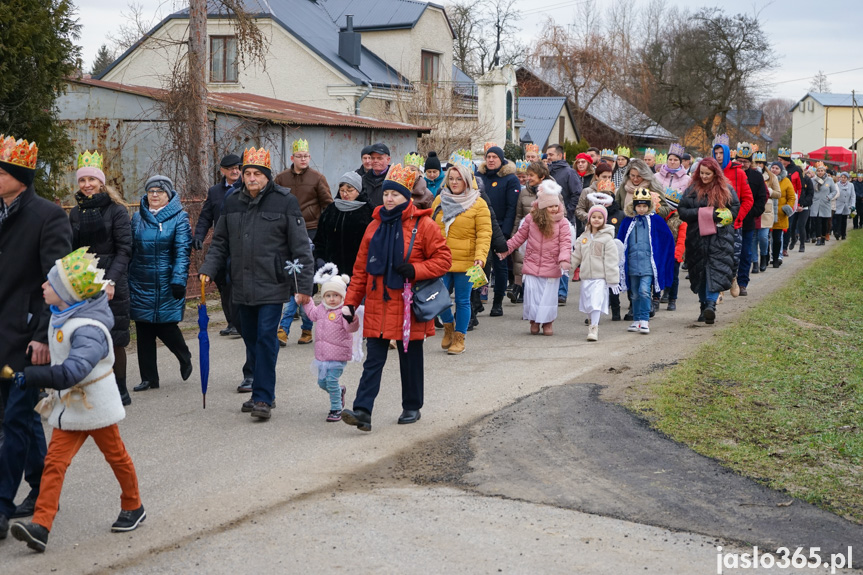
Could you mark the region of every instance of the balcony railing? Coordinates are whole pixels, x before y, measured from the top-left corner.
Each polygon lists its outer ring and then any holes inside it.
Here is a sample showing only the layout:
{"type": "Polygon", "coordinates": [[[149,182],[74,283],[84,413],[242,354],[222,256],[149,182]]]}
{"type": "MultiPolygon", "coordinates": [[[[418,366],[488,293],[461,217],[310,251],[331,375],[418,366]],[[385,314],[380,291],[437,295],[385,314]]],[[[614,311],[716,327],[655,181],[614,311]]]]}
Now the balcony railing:
{"type": "Polygon", "coordinates": [[[471,116],[478,116],[478,90],[476,84],[469,82],[441,81],[432,83],[424,82],[412,82],[412,87],[416,98],[414,107],[416,115],[431,114],[444,109],[450,110],[452,114],[471,116]]]}

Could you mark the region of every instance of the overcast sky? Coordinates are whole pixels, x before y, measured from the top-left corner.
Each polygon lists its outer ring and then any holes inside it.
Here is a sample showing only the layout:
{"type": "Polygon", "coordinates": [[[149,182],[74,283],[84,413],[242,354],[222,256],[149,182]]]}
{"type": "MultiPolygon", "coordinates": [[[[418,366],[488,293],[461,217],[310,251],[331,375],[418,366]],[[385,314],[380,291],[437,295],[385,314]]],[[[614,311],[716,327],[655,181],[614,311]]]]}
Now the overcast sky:
{"type": "MultiPolygon", "coordinates": [[[[863,3],[858,0],[820,0],[816,3],[806,0],[724,0],[720,2],[709,0],[666,0],[669,5],[688,6],[693,10],[703,6],[721,5],[727,11],[736,13],[762,10],[762,22],[778,56],[779,65],[771,76],[773,95],[797,100],[805,94],[812,78],[820,69],[827,73],[833,93],[850,93],[852,89],[863,93],[863,3]]],[[[122,12],[129,12],[124,0],[73,0],[79,8],[80,21],[83,27],[80,41],[85,69],[89,68],[100,45],[108,42],[107,35],[123,23],[122,12]]],[[[565,24],[573,20],[577,6],[590,0],[517,0],[517,5],[523,13],[521,29],[525,41],[538,34],[549,16],[559,23],[565,24]]],[[[142,6],[145,16],[156,21],[176,10],[176,0],[132,0],[142,6]]],[[[607,6],[616,0],[601,0],[596,6],[607,6]]],[[[435,2],[446,4],[446,0],[435,2]]]]}

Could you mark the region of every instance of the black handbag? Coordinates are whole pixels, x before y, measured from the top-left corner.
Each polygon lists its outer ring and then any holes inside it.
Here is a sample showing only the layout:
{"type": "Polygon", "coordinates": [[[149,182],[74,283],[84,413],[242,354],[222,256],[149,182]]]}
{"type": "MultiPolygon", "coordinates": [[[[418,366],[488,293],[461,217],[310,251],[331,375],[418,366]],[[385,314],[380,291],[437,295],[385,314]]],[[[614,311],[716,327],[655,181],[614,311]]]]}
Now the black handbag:
{"type": "MultiPolygon", "coordinates": [[[[412,311],[418,322],[425,322],[430,321],[445,310],[451,308],[451,297],[441,277],[414,282],[412,289],[413,293],[412,311]]],[[[408,251],[404,259],[405,263],[409,261],[417,232],[418,220],[413,229],[408,251]]]]}

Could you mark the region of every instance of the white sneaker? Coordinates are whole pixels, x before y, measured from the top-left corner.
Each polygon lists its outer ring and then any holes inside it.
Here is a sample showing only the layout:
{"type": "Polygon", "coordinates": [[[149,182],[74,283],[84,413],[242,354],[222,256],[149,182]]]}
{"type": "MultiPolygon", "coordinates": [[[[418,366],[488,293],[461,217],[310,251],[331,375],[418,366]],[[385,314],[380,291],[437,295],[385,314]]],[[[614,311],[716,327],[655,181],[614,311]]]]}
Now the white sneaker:
{"type": "Polygon", "coordinates": [[[597,341],[598,339],[598,325],[590,325],[587,337],[587,341],[597,341]]]}
{"type": "Polygon", "coordinates": [[[635,321],[629,326],[628,331],[631,332],[638,332],[640,328],[640,323],[639,321],[635,321]]]}
{"type": "Polygon", "coordinates": [[[638,331],[643,334],[650,334],[649,323],[648,321],[641,321],[639,325],[639,327],[638,331]]]}

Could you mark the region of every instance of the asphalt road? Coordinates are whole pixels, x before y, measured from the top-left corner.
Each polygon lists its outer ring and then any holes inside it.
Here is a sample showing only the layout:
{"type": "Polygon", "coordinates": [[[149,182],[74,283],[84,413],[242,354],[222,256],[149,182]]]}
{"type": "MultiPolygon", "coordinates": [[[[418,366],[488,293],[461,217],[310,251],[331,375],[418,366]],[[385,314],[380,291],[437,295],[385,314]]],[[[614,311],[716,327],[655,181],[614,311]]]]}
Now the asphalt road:
{"type": "MultiPolygon", "coordinates": [[[[198,374],[181,383],[176,362],[164,348],[159,349],[162,388],[135,394],[120,431],[136,465],[148,518],[139,530],[121,536],[108,531],[119,510],[119,488],[94,444],[84,446],[70,468],[46,554],[38,556],[12,538],[0,543],[0,572],[16,573],[317,573],[333,571],[447,573],[716,573],[717,545],[743,552],[744,545],[681,521],[669,529],[634,512],[635,521],[616,511],[607,518],[563,503],[574,484],[552,481],[577,462],[533,457],[531,473],[550,482],[543,492],[525,489],[507,469],[491,472],[488,480],[512,490],[476,488],[485,484],[470,473],[490,473],[489,449],[500,455],[549,452],[549,444],[511,441],[503,432],[493,443],[459,441],[513,404],[542,390],[576,382],[604,384],[603,399],[612,401],[657,364],[673,362],[710,337],[828,247],[792,255],[782,267],[754,277],[748,297],[722,303],[716,326],[696,325],[697,303],[683,278],[678,312],[660,311],[648,336],[626,333],[626,322],[601,321],[599,343],[586,343],[583,316],[577,309],[577,285],[556,323],[554,337],[530,336],[519,307],[506,303],[503,318],[481,317],[480,328],[468,334],[464,356],[446,356],[435,337],[425,344],[426,401],[421,422],[406,427],[395,424],[400,408],[397,357],[391,354],[374,414],[374,432],[366,434],[341,423],[325,423],[328,401],[309,369],[314,346],[297,346],[298,322],[278,361],[277,408],[269,422],[257,423],[238,409],[247,396],[235,393],[244,354],[242,341],[220,338],[211,326],[211,366],[207,410],[202,409],[198,374]]],[[[536,409],[522,423],[535,429],[575,424],[568,410],[536,409]]],[[[350,363],[342,379],[352,399],[362,367],[350,363]]],[[[613,477],[608,477],[608,491],[624,490],[613,477]]],[[[197,359],[197,340],[190,334],[189,344],[197,359]]],[[[129,373],[135,373],[136,357],[131,354],[129,373]]]]}

